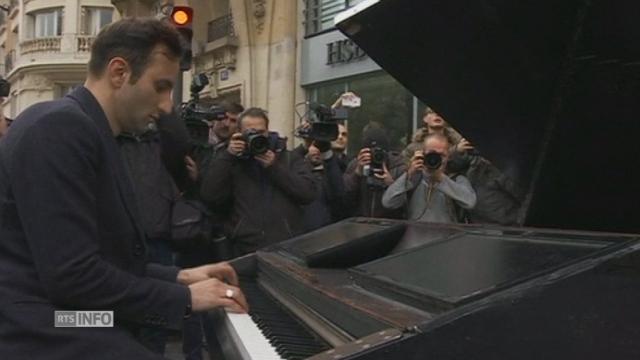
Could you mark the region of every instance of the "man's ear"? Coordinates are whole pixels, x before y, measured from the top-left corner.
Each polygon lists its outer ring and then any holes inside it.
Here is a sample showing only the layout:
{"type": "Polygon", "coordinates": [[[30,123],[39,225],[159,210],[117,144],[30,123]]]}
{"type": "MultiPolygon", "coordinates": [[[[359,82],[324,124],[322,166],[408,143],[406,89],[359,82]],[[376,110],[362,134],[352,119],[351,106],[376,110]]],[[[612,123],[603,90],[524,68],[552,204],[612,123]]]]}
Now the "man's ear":
{"type": "Polygon", "coordinates": [[[126,60],[121,57],[114,57],[108,62],[106,74],[112,86],[116,88],[122,87],[125,83],[129,81],[131,74],[131,70],[129,65],[126,60]]]}

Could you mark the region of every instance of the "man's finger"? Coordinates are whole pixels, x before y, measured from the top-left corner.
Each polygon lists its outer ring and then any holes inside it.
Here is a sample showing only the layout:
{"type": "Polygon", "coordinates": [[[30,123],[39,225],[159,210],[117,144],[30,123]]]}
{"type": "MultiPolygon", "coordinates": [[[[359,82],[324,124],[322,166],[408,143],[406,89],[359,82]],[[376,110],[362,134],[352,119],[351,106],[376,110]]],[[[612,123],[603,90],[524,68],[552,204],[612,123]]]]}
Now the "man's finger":
{"type": "Polygon", "coordinates": [[[223,298],[218,301],[219,305],[223,307],[226,310],[233,313],[243,314],[248,312],[247,310],[243,308],[240,304],[233,299],[225,298],[223,298]]]}
{"type": "Polygon", "coordinates": [[[225,280],[230,284],[235,286],[239,286],[239,282],[237,274],[233,268],[227,263],[222,263],[224,264],[219,264],[218,269],[220,277],[225,280]]]}
{"type": "Polygon", "coordinates": [[[227,290],[231,290],[233,294],[232,295],[231,299],[232,299],[242,307],[246,311],[248,311],[249,307],[245,297],[243,293],[240,289],[240,288],[230,285],[229,285],[224,289],[225,293],[222,295],[227,298],[227,290]]]}

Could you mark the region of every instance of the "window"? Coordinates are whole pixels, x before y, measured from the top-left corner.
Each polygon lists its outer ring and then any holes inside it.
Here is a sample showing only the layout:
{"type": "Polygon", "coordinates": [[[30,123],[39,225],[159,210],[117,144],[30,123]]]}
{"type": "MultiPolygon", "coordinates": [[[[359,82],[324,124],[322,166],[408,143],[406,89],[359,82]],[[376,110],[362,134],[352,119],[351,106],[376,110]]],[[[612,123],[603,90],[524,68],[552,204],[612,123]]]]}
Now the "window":
{"type": "Polygon", "coordinates": [[[364,0],[306,0],[306,34],[311,35],[334,27],[334,17],[339,13],[363,1],[364,0]]]}
{"type": "Polygon", "coordinates": [[[84,7],[84,17],[82,33],[86,35],[97,35],[100,30],[105,26],[109,24],[113,21],[113,9],[104,7],[84,7]]]}
{"type": "Polygon", "coordinates": [[[31,15],[35,21],[35,27],[34,36],[37,38],[57,36],[60,36],[62,32],[62,9],[51,9],[34,13],[31,15]]]}
{"type": "Polygon", "coordinates": [[[402,151],[410,141],[413,130],[417,100],[400,84],[385,72],[377,72],[322,84],[309,89],[310,99],[323,104],[331,105],[339,95],[346,91],[352,91],[362,98],[362,104],[360,108],[350,110],[348,115],[347,126],[349,133],[348,154],[357,154],[362,144],[362,135],[368,128],[375,127],[383,128],[389,136],[392,150],[402,151]]]}

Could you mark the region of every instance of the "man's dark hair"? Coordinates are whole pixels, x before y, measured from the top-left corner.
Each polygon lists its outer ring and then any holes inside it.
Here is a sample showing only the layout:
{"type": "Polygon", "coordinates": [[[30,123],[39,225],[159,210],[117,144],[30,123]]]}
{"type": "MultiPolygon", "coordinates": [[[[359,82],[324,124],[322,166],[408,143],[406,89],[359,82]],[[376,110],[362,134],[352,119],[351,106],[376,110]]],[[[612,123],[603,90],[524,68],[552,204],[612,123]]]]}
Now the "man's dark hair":
{"type": "Polygon", "coordinates": [[[235,102],[223,101],[219,104],[225,111],[225,112],[233,114],[238,114],[242,113],[245,109],[244,108],[241,104],[235,102]]]}
{"type": "Polygon", "coordinates": [[[152,50],[159,44],[165,45],[169,52],[168,55],[176,59],[180,58],[182,51],[180,40],[180,35],[174,27],[163,21],[151,18],[126,18],[111,24],[102,29],[93,43],[91,50],[91,56],[88,67],[89,73],[95,76],[101,75],[106,68],[109,61],[115,57],[122,57],[129,65],[132,71],[131,82],[135,83],[142,74],[150,59],[152,50]]]}
{"type": "Polygon", "coordinates": [[[269,119],[267,115],[267,111],[263,109],[255,107],[251,107],[243,111],[239,116],[239,122],[241,127],[242,125],[242,120],[246,117],[258,117],[264,119],[266,123],[267,128],[269,124],[269,119]]]}

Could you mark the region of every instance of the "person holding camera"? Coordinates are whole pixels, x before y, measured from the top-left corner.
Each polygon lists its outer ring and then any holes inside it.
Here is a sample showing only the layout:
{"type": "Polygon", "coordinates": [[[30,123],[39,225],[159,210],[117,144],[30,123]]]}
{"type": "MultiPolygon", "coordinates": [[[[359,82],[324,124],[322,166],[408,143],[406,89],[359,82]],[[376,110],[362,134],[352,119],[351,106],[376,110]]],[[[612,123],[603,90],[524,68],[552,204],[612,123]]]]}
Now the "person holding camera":
{"type": "Polygon", "coordinates": [[[422,149],[426,137],[431,134],[439,134],[445,136],[450,145],[449,153],[453,155],[454,154],[463,153],[474,150],[474,148],[471,143],[462,137],[457,131],[450,127],[444,119],[430,107],[425,107],[423,114],[423,127],[417,130],[412,142],[406,147],[403,153],[405,159],[409,160],[413,156],[415,152],[422,149]]]}
{"type": "Polygon", "coordinates": [[[317,196],[313,202],[304,206],[305,232],[314,230],[340,220],[347,216],[344,209],[344,185],[339,161],[332,147],[329,136],[314,133],[312,124],[305,122],[297,132],[302,135],[303,143],[296,147],[293,152],[304,158],[310,168],[317,185],[317,196]]]}
{"type": "MultiPolygon", "coordinates": [[[[200,186],[209,162],[220,152],[226,151],[231,135],[238,131],[238,118],[244,107],[238,103],[223,101],[218,107],[223,110],[225,115],[223,119],[210,120],[209,125],[208,144],[198,147],[195,156],[185,156],[190,181],[190,185],[184,195],[191,200],[201,201],[200,186]]],[[[182,268],[197,266],[215,261],[229,260],[232,256],[228,242],[223,231],[223,225],[228,212],[226,208],[208,207],[209,220],[211,224],[211,232],[204,242],[191,243],[186,247],[179,249],[176,255],[176,265],[182,268]]],[[[198,313],[186,320],[183,327],[183,344],[182,349],[186,360],[199,360],[203,358],[202,351],[206,345],[210,354],[214,352],[218,342],[215,336],[213,321],[208,313],[198,313]],[[206,342],[202,342],[203,334],[206,342]]]]}
{"type": "Polygon", "coordinates": [[[314,202],[316,195],[316,184],[304,159],[286,149],[286,140],[279,137],[277,133],[268,131],[269,120],[265,110],[258,108],[248,108],[239,117],[240,132],[232,135],[226,150],[218,152],[210,164],[206,175],[202,181],[201,193],[203,200],[212,206],[221,208],[230,207],[230,215],[224,226],[225,235],[232,241],[235,256],[239,256],[287,239],[302,233],[304,229],[304,223],[302,206],[314,202]]]}
{"type": "Polygon", "coordinates": [[[462,221],[462,210],[468,210],[474,208],[476,201],[476,194],[467,178],[461,175],[451,178],[445,172],[449,155],[450,145],[446,136],[439,134],[433,134],[426,136],[422,150],[417,150],[412,157],[407,172],[401,176],[391,185],[387,188],[382,199],[382,203],[386,208],[395,209],[408,205],[408,219],[427,222],[454,223],[462,221]]]}
{"type": "Polygon", "coordinates": [[[359,216],[383,218],[403,218],[403,209],[389,209],[382,206],[382,196],[389,185],[393,183],[400,175],[406,171],[406,165],[400,153],[389,150],[389,140],[385,131],[377,128],[370,128],[363,135],[363,147],[359,152],[357,157],[351,161],[344,175],[344,180],[347,202],[352,205],[351,212],[353,216],[359,216]]]}

